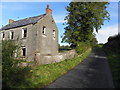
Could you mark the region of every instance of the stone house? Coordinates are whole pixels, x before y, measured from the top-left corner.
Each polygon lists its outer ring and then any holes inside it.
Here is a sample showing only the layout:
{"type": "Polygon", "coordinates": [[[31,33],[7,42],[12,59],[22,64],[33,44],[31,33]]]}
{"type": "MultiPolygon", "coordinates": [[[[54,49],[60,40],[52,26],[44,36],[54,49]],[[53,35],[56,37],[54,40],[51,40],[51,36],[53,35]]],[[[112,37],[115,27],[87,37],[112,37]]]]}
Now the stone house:
{"type": "Polygon", "coordinates": [[[3,40],[9,40],[7,39],[13,40],[17,40],[22,42],[21,47],[21,57],[26,59],[28,61],[35,61],[39,64],[43,63],[41,61],[42,57],[52,55],[56,55],[58,52],[58,30],[54,20],[52,16],[52,11],[48,5],[47,4],[46,13],[38,16],[31,17],[24,19],[16,21],[9,19],[9,24],[5,25],[7,26],[2,27],[0,32],[2,41],[3,40]]]}

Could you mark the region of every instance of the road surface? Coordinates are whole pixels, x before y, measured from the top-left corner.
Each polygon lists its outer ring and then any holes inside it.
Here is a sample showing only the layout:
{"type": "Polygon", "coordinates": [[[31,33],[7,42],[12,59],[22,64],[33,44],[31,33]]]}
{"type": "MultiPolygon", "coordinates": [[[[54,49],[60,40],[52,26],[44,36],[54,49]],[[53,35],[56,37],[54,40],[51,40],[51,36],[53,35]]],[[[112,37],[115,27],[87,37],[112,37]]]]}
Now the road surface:
{"type": "Polygon", "coordinates": [[[73,69],[64,75],[59,78],[54,82],[46,87],[47,88],[114,88],[114,85],[113,84],[111,72],[109,67],[107,59],[104,53],[100,50],[95,49],[93,50],[92,50],[91,54],[81,63],[73,69]]]}

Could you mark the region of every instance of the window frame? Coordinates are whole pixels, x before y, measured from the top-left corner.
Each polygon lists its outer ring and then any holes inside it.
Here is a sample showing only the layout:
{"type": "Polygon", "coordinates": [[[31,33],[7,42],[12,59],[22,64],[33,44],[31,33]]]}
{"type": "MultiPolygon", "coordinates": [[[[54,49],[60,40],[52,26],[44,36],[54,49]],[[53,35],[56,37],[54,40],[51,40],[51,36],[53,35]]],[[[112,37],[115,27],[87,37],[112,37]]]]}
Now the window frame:
{"type": "Polygon", "coordinates": [[[22,38],[26,38],[27,36],[27,28],[22,28],[22,38]],[[26,32],[25,33],[25,31],[26,31],[26,32]]]}
{"type": "Polygon", "coordinates": [[[42,29],[42,35],[46,36],[46,26],[43,26],[42,29]]]}
{"type": "Polygon", "coordinates": [[[26,47],[22,47],[22,54],[21,52],[22,57],[26,57],[27,53],[25,52],[27,51],[26,47]]]}
{"type": "Polygon", "coordinates": [[[2,37],[2,40],[5,40],[5,32],[2,32],[2,36],[1,34],[2,37]]]}
{"type": "Polygon", "coordinates": [[[12,31],[10,31],[10,40],[13,40],[14,38],[14,32],[12,31]]]}
{"type": "Polygon", "coordinates": [[[52,35],[53,33],[53,39],[57,38],[56,37],[56,30],[54,28],[52,35]]]}

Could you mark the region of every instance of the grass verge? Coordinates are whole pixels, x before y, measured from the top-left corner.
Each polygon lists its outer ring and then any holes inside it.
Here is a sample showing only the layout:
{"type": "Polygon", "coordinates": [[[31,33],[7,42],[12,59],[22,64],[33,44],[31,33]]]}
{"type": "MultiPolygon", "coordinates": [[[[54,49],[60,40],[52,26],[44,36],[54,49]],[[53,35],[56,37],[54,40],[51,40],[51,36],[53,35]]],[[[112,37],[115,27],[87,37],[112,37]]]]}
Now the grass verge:
{"type": "Polygon", "coordinates": [[[111,51],[112,50],[108,50],[104,48],[103,50],[104,50],[108,58],[108,61],[111,69],[113,80],[115,87],[116,88],[120,88],[120,55],[111,51]]]}
{"type": "Polygon", "coordinates": [[[66,73],[70,70],[72,69],[81,62],[90,54],[91,50],[92,49],[88,49],[87,51],[77,57],[74,58],[69,60],[65,60],[61,62],[57,63],[49,64],[45,65],[35,66],[31,68],[30,73],[31,73],[30,76],[26,77],[25,81],[20,84],[16,84],[18,85],[13,87],[22,88],[42,88],[46,86],[47,85],[48,85],[54,81],[58,78],[66,73]]]}

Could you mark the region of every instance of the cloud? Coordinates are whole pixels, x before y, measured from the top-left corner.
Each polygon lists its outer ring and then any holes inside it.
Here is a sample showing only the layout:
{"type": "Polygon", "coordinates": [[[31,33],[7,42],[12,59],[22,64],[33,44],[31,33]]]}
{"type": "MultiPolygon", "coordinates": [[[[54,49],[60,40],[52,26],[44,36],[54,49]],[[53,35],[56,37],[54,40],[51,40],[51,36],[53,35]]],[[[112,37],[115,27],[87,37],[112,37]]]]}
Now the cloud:
{"type": "Polygon", "coordinates": [[[67,21],[63,20],[55,20],[56,23],[65,23],[67,21]]]}
{"type": "Polygon", "coordinates": [[[97,40],[98,40],[98,43],[106,43],[108,38],[111,36],[113,36],[117,34],[118,34],[118,24],[110,26],[108,26],[101,29],[100,29],[98,33],[95,32],[97,40]]]}
{"type": "Polygon", "coordinates": [[[67,21],[64,20],[65,16],[66,15],[57,15],[53,17],[55,18],[54,19],[56,23],[63,23],[67,21]]]}

